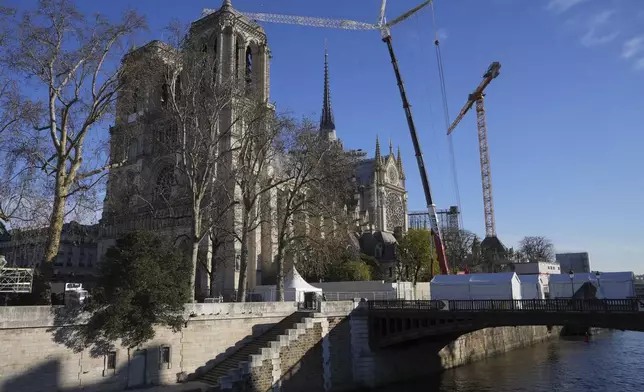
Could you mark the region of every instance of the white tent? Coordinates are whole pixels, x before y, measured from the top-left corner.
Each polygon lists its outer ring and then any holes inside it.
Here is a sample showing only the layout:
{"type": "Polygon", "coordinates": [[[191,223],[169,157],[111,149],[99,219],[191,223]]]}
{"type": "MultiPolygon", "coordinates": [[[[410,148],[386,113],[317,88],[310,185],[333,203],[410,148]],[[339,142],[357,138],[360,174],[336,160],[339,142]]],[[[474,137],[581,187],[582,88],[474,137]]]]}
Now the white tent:
{"type": "Polygon", "coordinates": [[[597,284],[601,289],[603,295],[608,299],[624,299],[635,296],[634,283],[634,272],[604,272],[600,274],[597,284]]]}
{"type": "MultiPolygon", "coordinates": [[[[591,273],[575,273],[572,282],[568,274],[556,274],[550,275],[549,284],[549,288],[550,298],[571,298],[573,293],[580,289],[583,284],[588,282],[597,287],[598,287],[595,274],[591,273]]],[[[598,297],[600,297],[599,292],[598,293],[598,297]]]]}
{"type": "Polygon", "coordinates": [[[509,273],[490,273],[472,274],[469,279],[470,287],[470,295],[472,300],[519,300],[522,298],[521,293],[521,282],[515,272],[509,273]]]}
{"type": "Polygon", "coordinates": [[[318,288],[311,285],[304,280],[297,271],[294,266],[285,277],[284,292],[285,301],[294,301],[301,302],[305,301],[305,293],[312,293],[321,295],[323,291],[321,288],[318,288]]]}
{"type": "Polygon", "coordinates": [[[545,297],[544,283],[541,275],[518,275],[521,283],[521,293],[522,299],[544,299],[545,297]]]}
{"type": "Polygon", "coordinates": [[[469,280],[471,275],[441,275],[443,274],[434,276],[430,283],[430,295],[432,300],[471,300],[469,290],[469,280]]]}

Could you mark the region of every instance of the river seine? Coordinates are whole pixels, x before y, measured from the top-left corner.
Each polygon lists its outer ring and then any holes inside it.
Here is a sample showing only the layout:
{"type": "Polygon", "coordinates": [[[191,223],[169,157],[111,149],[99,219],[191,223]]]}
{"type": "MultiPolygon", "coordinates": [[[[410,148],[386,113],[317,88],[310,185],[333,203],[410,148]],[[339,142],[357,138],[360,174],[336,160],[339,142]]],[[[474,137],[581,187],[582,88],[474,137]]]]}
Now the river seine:
{"type": "Polygon", "coordinates": [[[479,362],[446,371],[436,376],[374,390],[380,392],[557,392],[569,391],[574,392],[599,391],[622,392],[644,392],[644,332],[607,332],[591,338],[587,344],[582,338],[570,338],[548,341],[538,345],[516,350],[479,362]]]}

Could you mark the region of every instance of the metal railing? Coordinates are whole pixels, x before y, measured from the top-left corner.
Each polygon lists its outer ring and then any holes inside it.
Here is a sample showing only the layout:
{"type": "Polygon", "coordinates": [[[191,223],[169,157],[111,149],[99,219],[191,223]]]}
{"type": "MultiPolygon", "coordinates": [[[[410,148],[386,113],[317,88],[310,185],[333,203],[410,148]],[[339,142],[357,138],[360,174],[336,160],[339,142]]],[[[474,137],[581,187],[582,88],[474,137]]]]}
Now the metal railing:
{"type": "Polygon", "coordinates": [[[421,301],[390,300],[380,301],[368,301],[368,310],[439,310],[481,312],[496,312],[500,311],[515,312],[612,312],[628,313],[639,311],[638,299],[545,299],[541,300],[455,300],[443,301],[439,300],[421,301]]]}

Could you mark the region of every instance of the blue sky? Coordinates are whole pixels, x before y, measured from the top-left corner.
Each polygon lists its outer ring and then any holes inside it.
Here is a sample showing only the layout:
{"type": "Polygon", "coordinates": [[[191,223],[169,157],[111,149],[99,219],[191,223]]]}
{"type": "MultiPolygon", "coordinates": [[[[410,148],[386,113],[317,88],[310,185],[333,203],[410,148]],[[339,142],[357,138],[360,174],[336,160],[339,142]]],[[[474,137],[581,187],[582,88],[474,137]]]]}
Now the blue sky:
{"type": "MultiPolygon", "coordinates": [[[[644,271],[643,219],[644,157],[640,150],[644,147],[644,94],[644,3],[640,0],[436,0],[436,23],[440,32],[449,108],[453,118],[492,61],[502,63],[501,75],[488,87],[486,102],[497,232],[500,239],[511,247],[525,235],[545,235],[554,241],[557,251],[589,251],[593,269],[644,271]]],[[[376,31],[359,32],[284,25],[264,24],[273,56],[271,67],[271,96],[281,110],[318,119],[322,102],[324,40],[328,41],[333,104],[338,134],[349,148],[360,148],[373,153],[377,133],[386,151],[389,137],[402,150],[411,210],[423,210],[424,199],[407,126],[387,51],[376,31]]],[[[392,30],[394,44],[415,117],[436,203],[440,209],[456,204],[434,50],[432,17],[427,9],[392,30]]],[[[485,235],[475,115],[470,112],[453,135],[465,228],[485,235]]],[[[281,13],[376,22],[380,0],[233,0],[234,7],[242,11],[281,13]]],[[[186,23],[198,18],[203,7],[219,8],[222,0],[192,0],[179,3],[173,0],[112,0],[108,2],[82,2],[83,10],[116,16],[131,3],[149,18],[150,32],[140,35],[138,44],[163,37],[163,29],[174,17],[186,23]]],[[[416,5],[420,0],[390,0],[387,15],[391,18],[416,5]]],[[[9,5],[34,3],[30,1],[7,0],[9,5]]]]}

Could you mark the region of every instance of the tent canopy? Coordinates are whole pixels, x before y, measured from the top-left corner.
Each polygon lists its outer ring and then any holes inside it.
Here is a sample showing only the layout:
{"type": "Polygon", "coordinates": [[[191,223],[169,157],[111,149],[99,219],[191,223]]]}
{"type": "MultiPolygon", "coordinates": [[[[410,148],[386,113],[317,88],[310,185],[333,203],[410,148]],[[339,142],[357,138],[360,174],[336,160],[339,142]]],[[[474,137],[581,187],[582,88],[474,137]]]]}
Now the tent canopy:
{"type": "Polygon", "coordinates": [[[284,290],[294,290],[304,292],[322,292],[322,289],[313,286],[306,282],[297,271],[295,267],[293,267],[286,276],[284,286],[284,290]]]}

